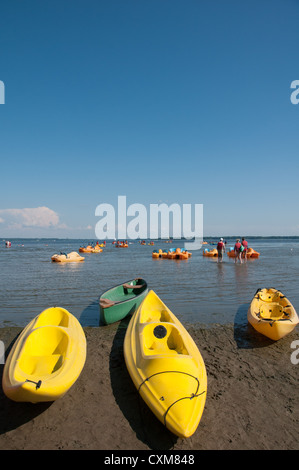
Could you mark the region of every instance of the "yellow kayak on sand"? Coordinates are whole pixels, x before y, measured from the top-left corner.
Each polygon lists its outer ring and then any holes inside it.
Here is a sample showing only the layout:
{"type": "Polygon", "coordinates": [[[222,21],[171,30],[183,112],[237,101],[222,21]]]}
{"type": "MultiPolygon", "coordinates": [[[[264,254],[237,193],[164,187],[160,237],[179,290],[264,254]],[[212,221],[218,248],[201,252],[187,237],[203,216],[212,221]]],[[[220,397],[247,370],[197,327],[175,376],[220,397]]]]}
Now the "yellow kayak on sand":
{"type": "Polygon", "coordinates": [[[261,289],[258,289],[254,296],[247,314],[248,322],[260,333],[275,341],[280,339],[290,333],[295,328],[299,321],[299,319],[295,309],[288,299],[279,291],[273,288],[265,288],[261,289]]]}
{"type": "Polygon", "coordinates": [[[22,332],[13,346],[4,366],[2,384],[4,392],[8,398],[18,402],[30,402],[35,403],[39,402],[54,401],[65,394],[78,378],[83,368],[86,358],[86,340],[84,332],[79,322],[73,315],[63,308],[53,307],[45,310],[31,321],[22,332]]]}
{"type": "Polygon", "coordinates": [[[195,343],[187,331],[175,316],[152,290],[151,290],[131,319],[126,332],[124,343],[124,355],[127,368],[135,386],[146,403],[159,420],[172,432],[178,436],[183,438],[191,436],[196,430],[202,415],[206,399],[207,383],[206,368],[202,357],[195,343]]]}

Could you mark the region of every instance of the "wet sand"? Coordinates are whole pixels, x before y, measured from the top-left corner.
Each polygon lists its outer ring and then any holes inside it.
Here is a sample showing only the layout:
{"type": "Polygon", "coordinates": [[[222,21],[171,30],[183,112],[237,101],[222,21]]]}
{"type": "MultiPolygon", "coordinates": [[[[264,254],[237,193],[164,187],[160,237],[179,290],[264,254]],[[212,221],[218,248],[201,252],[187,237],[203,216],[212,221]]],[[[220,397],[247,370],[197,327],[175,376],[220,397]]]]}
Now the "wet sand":
{"type": "MultiPolygon", "coordinates": [[[[298,338],[298,330],[277,342],[273,342],[255,332],[250,325],[242,326],[229,326],[215,325],[208,327],[197,325],[185,325],[198,346],[206,364],[208,379],[208,389],[205,409],[197,431],[188,439],[177,438],[158,421],[139,396],[126,369],[123,354],[123,342],[127,324],[126,321],[99,328],[88,327],[84,328],[87,340],[87,358],[85,366],[78,380],[64,397],[52,403],[42,404],[17,403],[10,401],[0,389],[0,449],[14,450],[29,449],[133,450],[160,450],[184,451],[207,450],[252,450],[299,449],[298,437],[299,423],[298,384],[299,366],[291,363],[291,343],[298,338]]],[[[8,351],[22,328],[11,327],[0,329],[0,338],[8,351]]],[[[4,365],[0,365],[1,378],[4,365]]]]}

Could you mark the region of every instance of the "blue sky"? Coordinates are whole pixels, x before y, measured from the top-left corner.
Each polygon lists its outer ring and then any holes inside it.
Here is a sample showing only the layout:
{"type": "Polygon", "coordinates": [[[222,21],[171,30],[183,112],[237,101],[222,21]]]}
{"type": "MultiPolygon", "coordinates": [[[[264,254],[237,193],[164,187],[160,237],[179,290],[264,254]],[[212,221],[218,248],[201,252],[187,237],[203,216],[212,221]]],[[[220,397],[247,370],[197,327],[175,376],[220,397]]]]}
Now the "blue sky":
{"type": "Polygon", "coordinates": [[[0,2],[0,80],[5,84],[5,104],[0,106],[0,152],[1,156],[0,215],[0,238],[36,236],[90,238],[95,236],[95,209],[98,204],[107,203],[117,206],[118,195],[126,195],[128,204],[179,203],[204,204],[204,235],[299,235],[298,200],[299,106],[291,103],[291,81],[299,80],[298,57],[299,31],[298,24],[299,2],[294,0],[235,1],[167,0],[88,0],[18,1],[0,2]]]}

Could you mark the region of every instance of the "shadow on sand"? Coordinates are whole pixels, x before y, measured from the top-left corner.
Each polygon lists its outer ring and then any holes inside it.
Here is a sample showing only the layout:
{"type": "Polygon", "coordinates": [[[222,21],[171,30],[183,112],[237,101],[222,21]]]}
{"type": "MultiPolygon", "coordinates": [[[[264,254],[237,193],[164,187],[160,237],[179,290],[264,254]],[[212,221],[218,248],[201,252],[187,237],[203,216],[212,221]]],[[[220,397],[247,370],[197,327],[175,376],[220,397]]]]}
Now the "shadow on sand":
{"type": "Polygon", "coordinates": [[[100,322],[99,309],[99,297],[98,299],[93,301],[83,310],[78,319],[82,327],[88,326],[95,327],[101,326],[100,322]]]}
{"type": "Polygon", "coordinates": [[[120,409],[139,439],[151,449],[156,450],[167,450],[171,449],[177,440],[177,437],[167,430],[154,415],[145,403],[140,396],[131,379],[126,367],[123,351],[124,336],[131,317],[127,317],[120,322],[113,342],[110,357],[110,362],[109,364],[112,388],[115,399],[120,409]]]}
{"type": "MultiPolygon", "coordinates": [[[[0,434],[3,434],[12,430],[16,429],[26,423],[30,421],[50,407],[53,402],[38,403],[36,404],[31,403],[15,402],[6,397],[1,386],[0,391],[0,434]]],[[[5,356],[7,357],[12,347],[16,340],[19,335],[17,335],[11,343],[7,349],[5,356]]],[[[1,384],[2,382],[2,377],[3,373],[4,365],[0,365],[0,370],[1,384]]]]}
{"type": "Polygon", "coordinates": [[[239,349],[252,349],[266,347],[273,343],[274,341],[259,333],[248,323],[247,316],[247,312],[249,308],[250,304],[241,304],[236,313],[234,321],[234,338],[239,349]]]}

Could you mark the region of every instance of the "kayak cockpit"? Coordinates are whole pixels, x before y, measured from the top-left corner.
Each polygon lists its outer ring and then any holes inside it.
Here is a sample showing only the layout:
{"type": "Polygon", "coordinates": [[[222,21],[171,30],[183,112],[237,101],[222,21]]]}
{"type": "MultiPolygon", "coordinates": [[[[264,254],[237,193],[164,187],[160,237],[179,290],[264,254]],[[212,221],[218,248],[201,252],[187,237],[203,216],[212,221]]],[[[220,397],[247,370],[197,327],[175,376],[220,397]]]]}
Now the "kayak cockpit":
{"type": "Polygon", "coordinates": [[[158,323],[154,322],[152,323],[148,323],[141,327],[141,331],[140,336],[142,352],[144,356],[163,355],[188,355],[188,351],[178,328],[172,323],[158,323]]]}
{"type": "Polygon", "coordinates": [[[45,326],[33,330],[28,336],[19,357],[18,364],[19,380],[22,380],[22,376],[26,377],[31,376],[36,376],[40,377],[49,376],[58,371],[63,365],[68,347],[69,341],[68,335],[62,328],[50,326],[45,326]]]}

